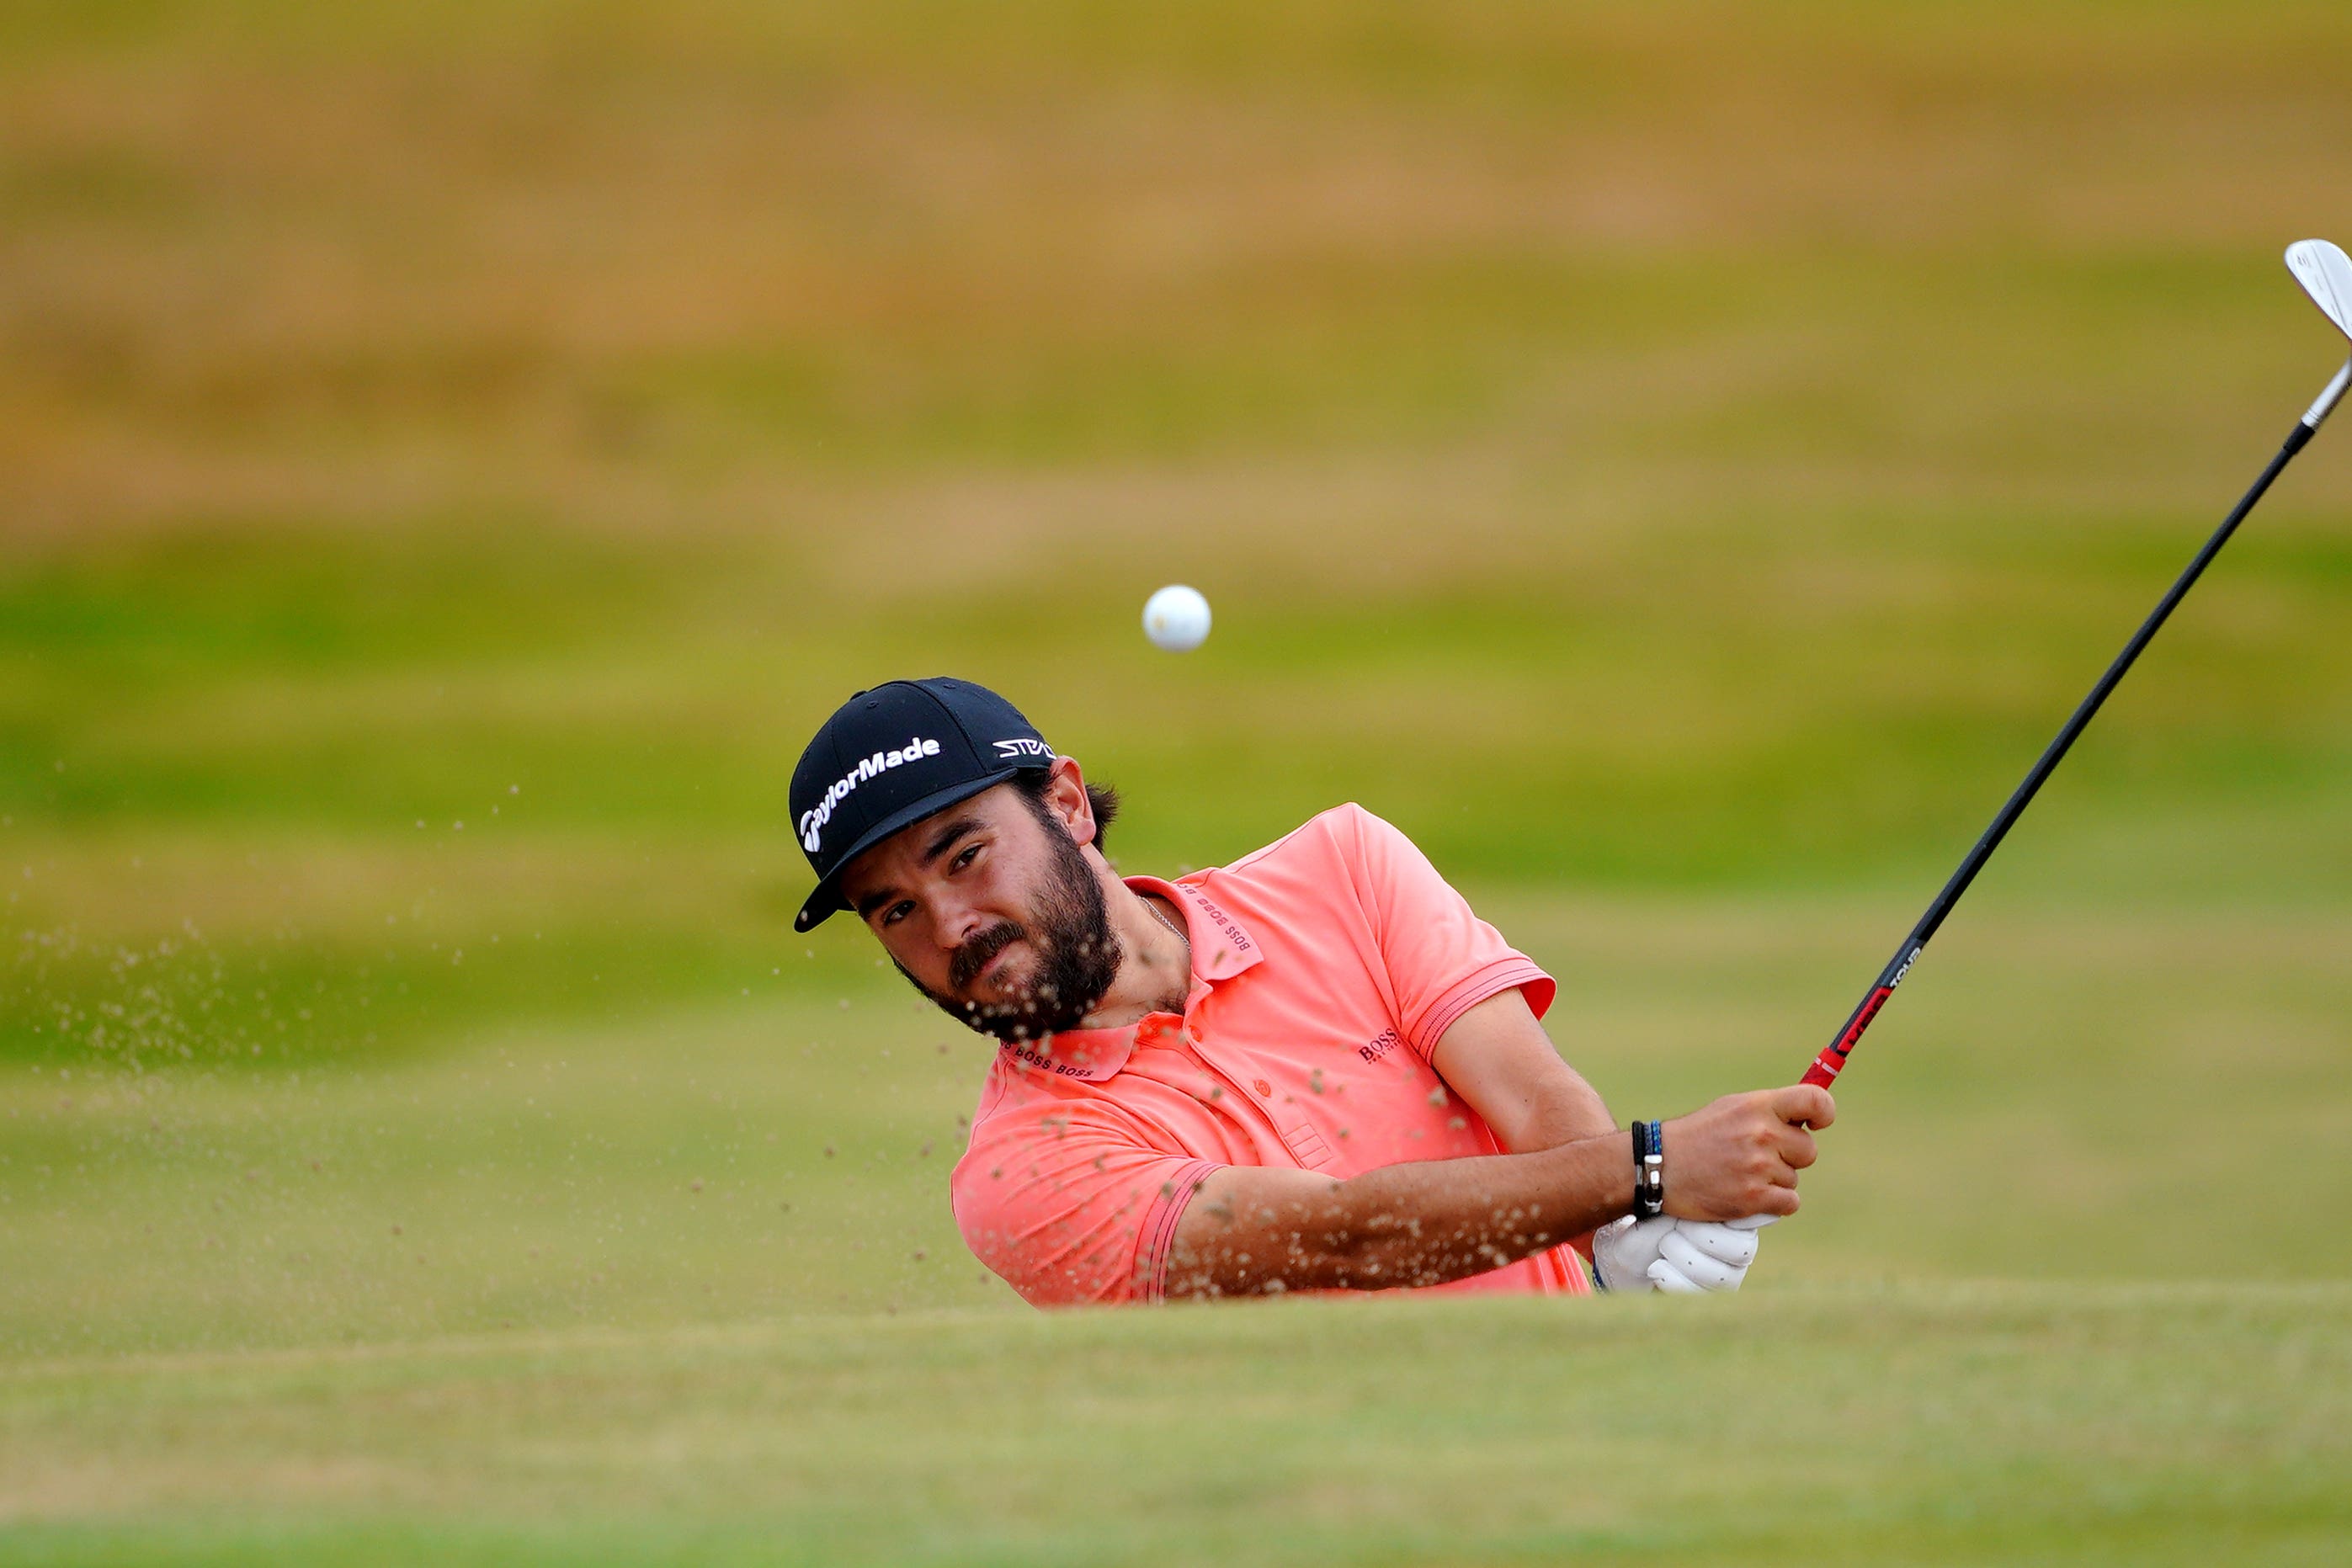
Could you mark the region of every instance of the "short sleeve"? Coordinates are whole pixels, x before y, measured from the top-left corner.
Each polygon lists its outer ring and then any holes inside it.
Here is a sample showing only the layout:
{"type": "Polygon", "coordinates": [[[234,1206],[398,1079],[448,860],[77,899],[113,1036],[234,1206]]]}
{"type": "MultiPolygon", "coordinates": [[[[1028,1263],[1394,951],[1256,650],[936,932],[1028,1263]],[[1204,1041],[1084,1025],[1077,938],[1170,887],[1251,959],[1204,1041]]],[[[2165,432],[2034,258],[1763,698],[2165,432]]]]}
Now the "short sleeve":
{"type": "Polygon", "coordinates": [[[1468,1009],[1507,989],[1520,988],[1538,1019],[1547,1011],[1556,992],[1555,981],[1476,915],[1410,839],[1381,819],[1352,804],[1332,814],[1349,863],[1359,899],[1370,917],[1393,993],[1401,1031],[1411,1047],[1426,1060],[1444,1033],[1468,1009]]]}
{"type": "Polygon", "coordinates": [[[1164,1294],[1170,1249],[1184,1209],[1202,1181],[1218,1167],[1213,1162],[1153,1149],[1114,1107],[1055,1098],[1003,1106],[976,1121],[971,1145],[953,1173],[950,1187],[958,1228],[974,1255],[1032,1304],[1039,1307],[1156,1301],[1164,1294]]]}

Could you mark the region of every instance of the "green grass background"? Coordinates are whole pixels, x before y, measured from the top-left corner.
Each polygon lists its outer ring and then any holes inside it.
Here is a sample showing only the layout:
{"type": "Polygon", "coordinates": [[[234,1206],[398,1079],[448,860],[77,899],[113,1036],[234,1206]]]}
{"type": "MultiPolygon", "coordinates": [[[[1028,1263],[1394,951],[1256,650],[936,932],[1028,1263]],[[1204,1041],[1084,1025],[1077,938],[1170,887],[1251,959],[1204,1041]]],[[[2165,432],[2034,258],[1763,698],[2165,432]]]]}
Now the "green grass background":
{"type": "Polygon", "coordinates": [[[982,1274],[954,1237],[943,1190],[987,1053],[908,994],[856,930],[788,931],[805,881],[782,797],[805,734],[856,686],[949,670],[995,684],[1129,803],[1113,846],[1131,871],[1216,864],[1351,798],[1398,821],[1563,986],[1552,1035],[1625,1117],[1794,1076],[2036,749],[2326,379],[2336,344],[2276,265],[2285,242],[2347,224],[2352,20],[2338,4],[1226,5],[22,4],[0,8],[0,1559],[22,1562],[620,1559],[1104,1562],[2336,1561],[2352,1538],[2341,1222],[2352,1204],[2352,460],[2316,444],[2141,666],[1870,1038],[1822,1164],[1741,1297],[1693,1309],[1366,1301],[1040,1319],[982,1274]],[[1143,596],[1174,580],[1211,596],[1216,634],[1174,659],[1137,634],[1143,596]]]}

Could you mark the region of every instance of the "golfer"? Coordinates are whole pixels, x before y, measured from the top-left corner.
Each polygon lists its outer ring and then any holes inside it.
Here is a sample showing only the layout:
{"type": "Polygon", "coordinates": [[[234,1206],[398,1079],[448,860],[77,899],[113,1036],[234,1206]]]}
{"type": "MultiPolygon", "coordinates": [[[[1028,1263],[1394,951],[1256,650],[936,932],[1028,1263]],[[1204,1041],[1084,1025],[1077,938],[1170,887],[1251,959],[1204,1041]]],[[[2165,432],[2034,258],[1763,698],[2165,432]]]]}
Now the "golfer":
{"type": "Polygon", "coordinates": [[[1037,1306],[1334,1289],[1587,1293],[1586,1255],[1605,1289],[1736,1289],[1755,1253],[1758,1226],[1798,1209],[1797,1182],[1835,1107],[1825,1090],[1801,1086],[1728,1096],[1679,1118],[1622,1128],[1540,1027],[1556,983],[1480,918],[1399,831],[1355,805],[1338,806],[1236,862],[1170,880],[1115,873],[1102,847],[1118,799],[1052,747],[1009,702],[971,682],[897,681],[852,696],[816,733],[796,768],[789,798],[796,831],[819,880],[795,920],[803,932],[839,910],[854,911],[910,981],[953,1018],[1001,1042],[950,1185],[955,1219],[974,1254],[1037,1306]]]}

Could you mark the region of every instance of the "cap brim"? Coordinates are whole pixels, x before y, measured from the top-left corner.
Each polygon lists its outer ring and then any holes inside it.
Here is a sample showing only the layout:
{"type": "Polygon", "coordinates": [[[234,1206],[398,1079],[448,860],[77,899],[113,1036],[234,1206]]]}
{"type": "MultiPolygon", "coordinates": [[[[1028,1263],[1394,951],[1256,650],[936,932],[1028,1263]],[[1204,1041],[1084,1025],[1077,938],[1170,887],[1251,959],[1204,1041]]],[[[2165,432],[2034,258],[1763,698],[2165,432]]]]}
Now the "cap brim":
{"type": "Polygon", "coordinates": [[[794,917],[794,931],[806,932],[834,915],[850,907],[838,893],[838,875],[861,853],[915,823],[1032,768],[1009,767],[973,779],[963,779],[898,810],[867,830],[844,852],[833,873],[820,880],[794,917]]]}

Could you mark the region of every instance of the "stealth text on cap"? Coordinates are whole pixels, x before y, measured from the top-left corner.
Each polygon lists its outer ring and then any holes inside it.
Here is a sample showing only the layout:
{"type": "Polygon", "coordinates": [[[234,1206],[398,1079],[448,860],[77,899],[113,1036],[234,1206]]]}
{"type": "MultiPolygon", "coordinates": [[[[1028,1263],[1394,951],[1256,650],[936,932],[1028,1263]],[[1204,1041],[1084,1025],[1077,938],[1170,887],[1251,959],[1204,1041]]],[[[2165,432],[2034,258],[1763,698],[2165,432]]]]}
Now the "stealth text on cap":
{"type": "Polygon", "coordinates": [[[824,830],[839,804],[862,783],[890,768],[940,754],[940,747],[937,740],[916,737],[903,748],[877,752],[865,758],[829,788],[817,805],[803,814],[799,822],[803,847],[811,855],[819,852],[824,830]]]}

